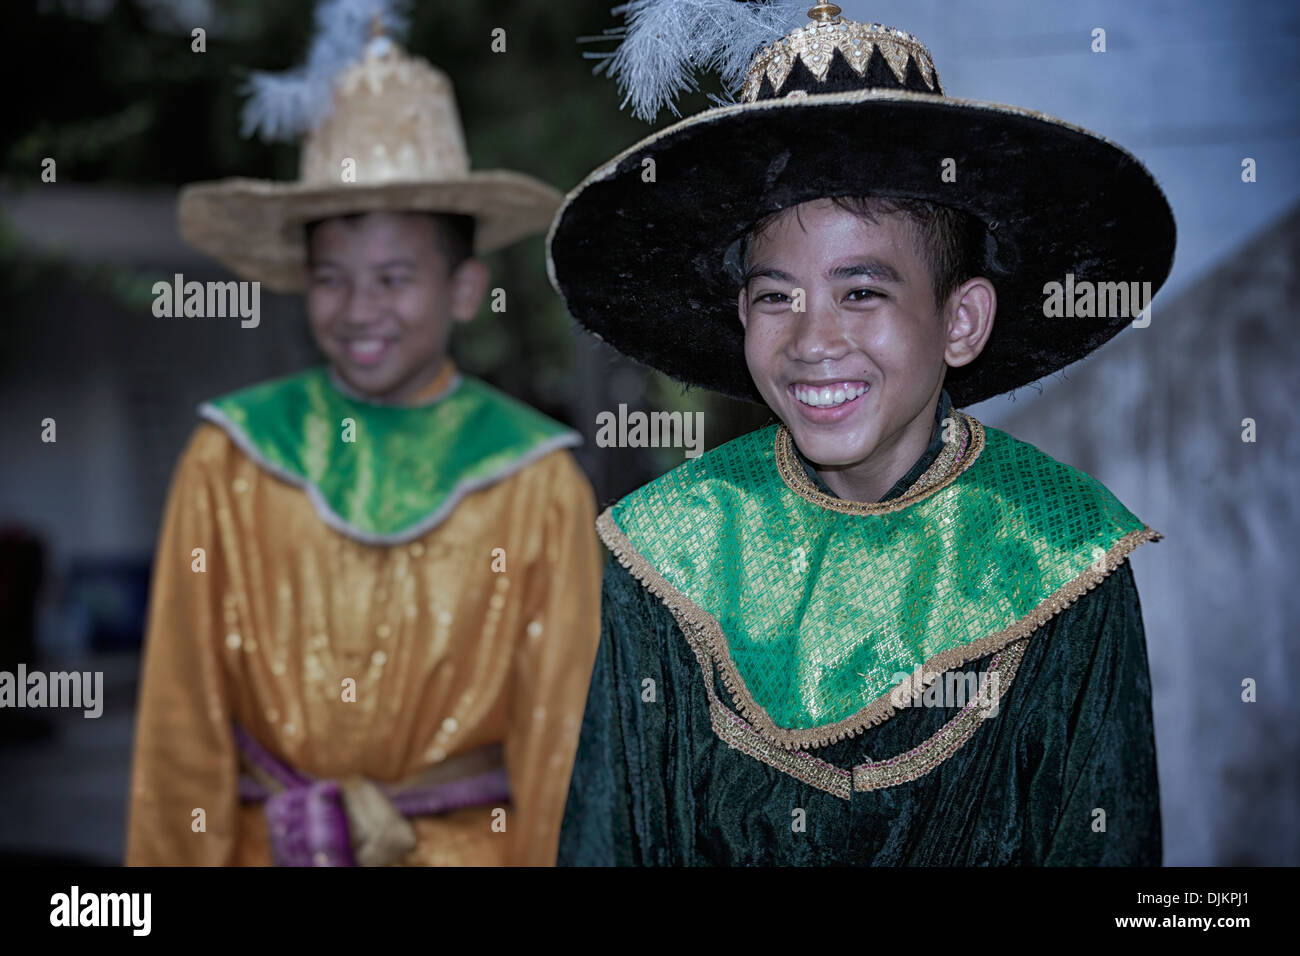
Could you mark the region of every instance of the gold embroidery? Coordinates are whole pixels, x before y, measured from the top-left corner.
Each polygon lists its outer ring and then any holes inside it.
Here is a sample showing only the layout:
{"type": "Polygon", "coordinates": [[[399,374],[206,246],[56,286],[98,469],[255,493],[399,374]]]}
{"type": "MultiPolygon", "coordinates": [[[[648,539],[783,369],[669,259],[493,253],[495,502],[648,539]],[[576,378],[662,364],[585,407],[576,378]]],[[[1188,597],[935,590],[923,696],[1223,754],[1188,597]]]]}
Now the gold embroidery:
{"type": "Polygon", "coordinates": [[[954,409],[953,418],[960,426],[965,442],[959,440],[949,441],[931,466],[906,493],[897,498],[879,502],[861,502],[849,501],[825,494],[815,485],[798,460],[793,439],[785,424],[778,428],[775,440],[776,465],[786,485],[800,497],[820,507],[845,514],[860,515],[886,514],[899,511],[940,491],[954,480],[974,463],[985,447],[985,434],[982,423],[954,409]]]}

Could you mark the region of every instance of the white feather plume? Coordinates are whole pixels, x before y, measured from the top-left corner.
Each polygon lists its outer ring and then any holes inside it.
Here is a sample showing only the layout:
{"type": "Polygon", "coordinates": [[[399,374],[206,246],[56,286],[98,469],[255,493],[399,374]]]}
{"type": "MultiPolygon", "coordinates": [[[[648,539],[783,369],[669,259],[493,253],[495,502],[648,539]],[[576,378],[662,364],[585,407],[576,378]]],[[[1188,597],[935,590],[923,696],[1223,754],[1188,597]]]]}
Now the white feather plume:
{"type": "Polygon", "coordinates": [[[305,64],[295,69],[280,73],[254,72],[244,92],[250,95],[242,113],[242,132],[245,137],[257,133],[266,141],[285,141],[299,138],[329,115],[333,105],[333,84],[338,74],[363,56],[374,17],[380,19],[388,36],[398,40],[404,37],[408,22],[405,12],[410,0],[322,0],[314,12],[315,31],[305,64]]]}
{"type": "Polygon", "coordinates": [[[737,93],[755,53],[786,34],[810,5],[808,0],[632,0],[610,11],[625,18],[625,26],[605,30],[603,35],[586,41],[620,40],[613,51],[583,54],[598,61],[594,71],[614,78],[624,95],[623,108],[631,104],[633,115],[651,122],[663,107],[680,116],[674,101],[684,92],[697,89],[699,72],[716,72],[730,95],[737,93]]]}

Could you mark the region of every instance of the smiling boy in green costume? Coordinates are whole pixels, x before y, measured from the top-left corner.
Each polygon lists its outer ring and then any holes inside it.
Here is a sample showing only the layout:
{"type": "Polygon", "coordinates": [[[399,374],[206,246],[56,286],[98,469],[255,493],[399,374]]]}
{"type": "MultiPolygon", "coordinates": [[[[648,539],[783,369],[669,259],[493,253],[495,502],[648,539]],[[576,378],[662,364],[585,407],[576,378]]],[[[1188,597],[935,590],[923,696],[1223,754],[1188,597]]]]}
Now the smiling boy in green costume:
{"type": "MultiPolygon", "coordinates": [[[[761,48],[742,78],[741,102],[690,117],[625,151],[573,191],[551,230],[551,274],[575,319],[620,350],[687,383],[766,403],[780,420],[689,462],[614,504],[597,522],[611,553],[603,591],[603,628],[561,835],[560,864],[1152,865],[1160,862],[1159,805],[1144,634],[1128,553],[1157,536],[1095,480],[954,409],[1026,384],[1088,354],[1134,316],[1052,322],[1043,313],[1042,286],[1067,274],[1091,281],[1164,281],[1173,253],[1173,220],[1159,187],[1131,155],[1089,133],[1027,110],[946,98],[927,49],[902,31],[844,20],[833,5],[818,4],[808,25],[761,48]]],[[[639,107],[652,114],[672,85],[638,60],[647,38],[678,36],[682,4],[633,3],[623,51],[613,57],[639,107]]],[[[752,20],[779,5],[729,4],[707,11],[727,42],[771,28],[752,20]]],[[[679,33],[706,43],[707,22],[679,33]]],[[[691,47],[692,62],[736,62],[703,54],[691,47]]]]}

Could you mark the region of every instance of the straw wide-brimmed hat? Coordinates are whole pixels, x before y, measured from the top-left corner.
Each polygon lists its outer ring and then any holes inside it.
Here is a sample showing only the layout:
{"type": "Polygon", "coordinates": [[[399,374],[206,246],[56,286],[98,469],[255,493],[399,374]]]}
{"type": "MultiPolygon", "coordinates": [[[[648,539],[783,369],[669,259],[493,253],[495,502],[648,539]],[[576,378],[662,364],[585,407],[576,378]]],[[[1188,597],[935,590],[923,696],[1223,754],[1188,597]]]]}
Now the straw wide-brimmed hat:
{"type": "Polygon", "coordinates": [[[526,174],[504,170],[472,171],[450,79],[423,59],[410,57],[390,38],[380,35],[367,44],[363,59],[341,72],[334,85],[332,113],[303,137],[299,180],[278,182],[239,178],[188,185],[181,192],[178,212],[182,238],[246,279],[259,280],[276,291],[298,291],[304,287],[304,223],[329,217],[369,211],[421,211],[467,215],[475,218],[475,252],[486,253],[545,230],[563,198],[556,189],[526,174]]]}
{"type": "MultiPolygon", "coordinates": [[[[897,29],[845,20],[831,3],[808,10],[813,21],[761,49],[748,68],[737,103],[703,111],[648,137],[597,169],[568,195],[547,238],[551,281],[577,322],[622,352],[682,382],[761,403],[746,365],[735,297],[740,283],[728,263],[755,222],[778,210],[823,197],[871,195],[924,200],[967,211],[983,225],[985,253],[981,272],[993,281],[999,298],[994,330],[981,356],[968,366],[950,369],[945,383],[954,402],[965,406],[1027,384],[1086,356],[1135,319],[1138,311],[1102,317],[1047,318],[1044,306],[1047,283],[1145,283],[1153,295],[1170,273],[1176,230],[1169,204],[1153,177],[1133,155],[1092,132],[1032,110],[946,96],[929,52],[916,38],[897,29]]],[[[633,87],[647,69],[639,63],[629,70],[633,87]]]]}

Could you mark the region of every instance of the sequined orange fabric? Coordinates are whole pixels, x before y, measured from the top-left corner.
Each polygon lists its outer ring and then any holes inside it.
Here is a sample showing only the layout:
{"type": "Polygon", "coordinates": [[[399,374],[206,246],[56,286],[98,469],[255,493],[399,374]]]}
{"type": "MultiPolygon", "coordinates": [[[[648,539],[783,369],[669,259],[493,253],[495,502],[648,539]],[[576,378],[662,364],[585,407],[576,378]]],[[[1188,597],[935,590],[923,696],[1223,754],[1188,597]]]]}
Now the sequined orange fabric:
{"type": "Polygon", "coordinates": [[[270,855],[261,807],[237,803],[238,760],[230,725],[237,720],[280,759],[316,778],[362,777],[393,784],[449,757],[503,740],[512,793],[503,833],[493,829],[493,807],[473,808],[414,821],[420,844],[406,858],[407,865],[552,864],[599,629],[600,549],[595,536],[591,489],[568,452],[557,451],[465,499],[441,525],[409,544],[382,548],[359,543],[323,525],[307,495],[256,467],[217,426],[201,426],[178,464],[156,557],[136,741],[127,841],[127,864],[268,864],[270,855]],[[346,700],[345,679],[355,680],[355,701],[346,700]]]}

